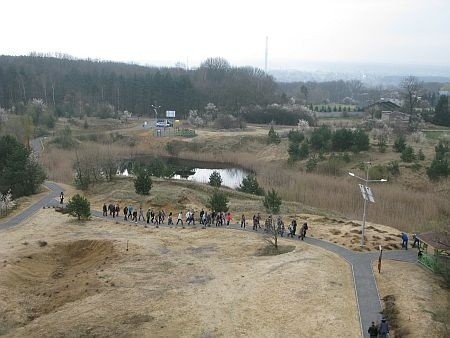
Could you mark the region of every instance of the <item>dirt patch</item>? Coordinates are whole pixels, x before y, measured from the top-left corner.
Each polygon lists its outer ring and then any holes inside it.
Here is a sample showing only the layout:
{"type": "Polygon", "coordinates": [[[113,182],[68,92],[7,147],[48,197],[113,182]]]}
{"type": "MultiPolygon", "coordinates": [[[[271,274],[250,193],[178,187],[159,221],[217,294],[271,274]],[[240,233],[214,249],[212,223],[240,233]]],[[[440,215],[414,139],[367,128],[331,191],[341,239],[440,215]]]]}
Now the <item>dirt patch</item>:
{"type": "Polygon", "coordinates": [[[107,285],[101,278],[99,273],[105,266],[109,265],[116,256],[112,242],[107,240],[78,240],[78,241],[59,243],[53,246],[41,247],[28,251],[22,252],[21,257],[14,262],[9,264],[2,273],[4,277],[3,283],[13,291],[23,303],[22,321],[31,321],[45,314],[56,311],[67,303],[74,302],[97,293],[107,285]]]}

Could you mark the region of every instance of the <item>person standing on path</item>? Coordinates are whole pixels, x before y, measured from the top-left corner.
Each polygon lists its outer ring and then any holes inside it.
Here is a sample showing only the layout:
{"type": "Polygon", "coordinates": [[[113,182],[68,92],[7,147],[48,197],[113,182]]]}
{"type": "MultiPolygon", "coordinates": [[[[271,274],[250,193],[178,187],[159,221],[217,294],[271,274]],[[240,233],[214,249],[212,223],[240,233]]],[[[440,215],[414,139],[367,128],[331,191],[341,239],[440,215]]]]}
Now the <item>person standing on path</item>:
{"type": "Polygon", "coordinates": [[[150,220],[151,214],[151,210],[149,207],[146,213],[146,222],[148,225],[150,220]]]}
{"type": "Polygon", "coordinates": [[[102,209],[103,211],[103,216],[107,216],[107,206],[105,202],[102,209]]]}
{"type": "Polygon", "coordinates": [[[64,198],[64,194],[62,191],[60,194],[60,204],[63,204],[64,198]]]}
{"type": "Polygon", "coordinates": [[[378,328],[379,337],[382,338],[386,338],[388,337],[389,329],[389,325],[386,319],[383,317],[381,322],[378,328]]]}
{"type": "Polygon", "coordinates": [[[404,249],[407,250],[408,248],[408,237],[407,233],[403,233],[401,234],[402,242],[402,247],[406,248],[404,249]]]}
{"type": "Polygon", "coordinates": [[[372,322],[372,325],[369,327],[368,332],[370,337],[378,337],[378,328],[375,324],[375,322],[372,322]]]}
{"type": "Polygon", "coordinates": [[[128,208],[126,205],[123,210],[124,216],[124,220],[127,221],[128,209],[128,208]]]}

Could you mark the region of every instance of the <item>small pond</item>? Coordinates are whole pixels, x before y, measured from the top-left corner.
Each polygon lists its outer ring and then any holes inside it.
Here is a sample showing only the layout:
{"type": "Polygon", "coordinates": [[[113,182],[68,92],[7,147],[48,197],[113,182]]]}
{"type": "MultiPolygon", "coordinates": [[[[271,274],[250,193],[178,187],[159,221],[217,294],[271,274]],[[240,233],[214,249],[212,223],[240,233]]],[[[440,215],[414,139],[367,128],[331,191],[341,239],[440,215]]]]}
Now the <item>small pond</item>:
{"type": "MultiPolygon", "coordinates": [[[[210,175],[215,171],[219,172],[222,179],[222,185],[232,188],[237,188],[242,182],[243,178],[244,178],[251,173],[243,169],[234,167],[224,163],[198,161],[178,159],[176,158],[158,158],[157,161],[162,162],[170,169],[171,173],[170,177],[173,179],[184,180],[189,180],[201,183],[208,183],[210,175]]],[[[140,157],[131,161],[127,161],[123,163],[120,170],[121,174],[127,176],[134,162],[147,166],[155,162],[155,158],[150,156],[146,156],[144,157],[140,157]]]]}

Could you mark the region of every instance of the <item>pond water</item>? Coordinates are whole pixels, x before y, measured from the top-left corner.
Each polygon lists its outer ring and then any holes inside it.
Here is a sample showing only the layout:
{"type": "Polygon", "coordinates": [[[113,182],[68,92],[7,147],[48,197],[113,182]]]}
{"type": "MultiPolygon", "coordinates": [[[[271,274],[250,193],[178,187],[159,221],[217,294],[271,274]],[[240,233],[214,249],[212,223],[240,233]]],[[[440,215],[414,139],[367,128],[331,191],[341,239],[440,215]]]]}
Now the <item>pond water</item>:
{"type": "Polygon", "coordinates": [[[179,179],[190,180],[201,183],[208,183],[210,175],[215,171],[219,172],[222,179],[222,185],[232,188],[237,188],[241,184],[243,180],[249,173],[241,169],[235,168],[224,168],[220,169],[202,168],[192,168],[193,174],[188,176],[182,175],[177,174],[173,176],[173,179],[179,179]]]}
{"type": "MultiPolygon", "coordinates": [[[[208,183],[210,175],[215,171],[219,172],[222,179],[222,185],[232,188],[237,188],[242,182],[243,178],[244,178],[251,173],[241,168],[236,168],[223,163],[186,160],[174,158],[159,158],[158,161],[161,160],[173,171],[172,179],[193,181],[201,183],[208,183]]],[[[128,161],[121,166],[120,174],[128,177],[133,161],[128,161]]],[[[156,158],[148,156],[133,160],[144,165],[150,165],[156,158]]]]}

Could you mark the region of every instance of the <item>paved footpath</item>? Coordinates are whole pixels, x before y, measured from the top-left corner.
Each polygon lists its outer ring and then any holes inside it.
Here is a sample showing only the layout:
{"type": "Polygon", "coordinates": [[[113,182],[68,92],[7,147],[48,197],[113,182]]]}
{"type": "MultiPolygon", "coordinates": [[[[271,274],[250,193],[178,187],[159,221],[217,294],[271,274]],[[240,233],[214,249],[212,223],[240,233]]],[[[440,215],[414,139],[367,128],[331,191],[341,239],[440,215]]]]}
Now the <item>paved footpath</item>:
{"type": "Polygon", "coordinates": [[[27,219],[35,213],[40,209],[41,209],[45,206],[54,206],[58,205],[59,201],[57,199],[62,191],[65,191],[60,186],[53,182],[49,181],[45,181],[43,185],[51,191],[44,197],[7,221],[3,223],[0,223],[0,229],[6,228],[17,225],[27,219]]]}
{"type": "MultiPolygon", "coordinates": [[[[363,337],[368,337],[367,331],[372,321],[380,321],[381,303],[372,267],[373,261],[378,259],[379,252],[356,252],[326,241],[310,237],[306,237],[304,241],[305,243],[317,246],[334,253],[338,255],[347,261],[351,267],[355,286],[355,291],[359,314],[360,323],[363,337]]],[[[58,198],[61,191],[65,191],[60,186],[53,182],[47,181],[43,184],[51,190],[48,195],[26,209],[5,223],[0,223],[0,229],[6,228],[17,225],[28,218],[44,206],[53,205],[58,205],[58,198]]],[[[417,250],[399,250],[383,251],[383,259],[403,261],[413,263],[417,261],[417,250]]],[[[105,218],[100,211],[92,210],[92,216],[100,218],[105,218]]],[[[224,226],[220,228],[230,228],[238,230],[243,230],[239,225],[231,225],[228,227],[224,226]]],[[[124,219],[120,215],[113,220],[131,224],[131,222],[122,220],[124,219]]],[[[244,231],[253,232],[248,227],[244,231]]],[[[144,222],[139,222],[138,225],[144,225],[144,222]]],[[[113,219],[109,215],[108,219],[113,219]]],[[[192,226],[186,226],[187,229],[192,226]]],[[[261,230],[259,233],[264,234],[261,230]]]]}

